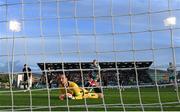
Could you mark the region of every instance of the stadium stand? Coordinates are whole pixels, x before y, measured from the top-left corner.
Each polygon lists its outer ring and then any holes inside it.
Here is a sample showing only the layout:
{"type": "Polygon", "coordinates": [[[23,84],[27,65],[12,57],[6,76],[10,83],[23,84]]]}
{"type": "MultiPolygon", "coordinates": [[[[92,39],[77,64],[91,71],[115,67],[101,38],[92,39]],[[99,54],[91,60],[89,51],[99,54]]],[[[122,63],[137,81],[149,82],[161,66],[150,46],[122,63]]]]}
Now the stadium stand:
{"type": "MultiPolygon", "coordinates": [[[[150,65],[151,67],[152,61],[142,61],[140,62],[116,62],[118,63],[112,62],[99,62],[99,64],[101,68],[101,73],[102,85],[107,86],[116,86],[118,83],[118,78],[121,85],[135,85],[136,83],[136,72],[138,77],[139,82],[140,86],[142,84],[152,83],[153,82],[148,72],[150,65]],[[119,76],[119,78],[116,77],[119,76]]],[[[69,80],[76,82],[80,87],[82,84],[82,77],[83,75],[84,84],[87,80],[87,77],[91,70],[90,67],[92,63],[90,62],[80,62],[82,63],[74,62],[68,62],[64,63],[38,63],[38,64],[44,75],[46,70],[47,72],[49,67],[50,68],[52,73],[55,74],[58,72],[60,72],[64,71],[68,76],[69,80]]]]}

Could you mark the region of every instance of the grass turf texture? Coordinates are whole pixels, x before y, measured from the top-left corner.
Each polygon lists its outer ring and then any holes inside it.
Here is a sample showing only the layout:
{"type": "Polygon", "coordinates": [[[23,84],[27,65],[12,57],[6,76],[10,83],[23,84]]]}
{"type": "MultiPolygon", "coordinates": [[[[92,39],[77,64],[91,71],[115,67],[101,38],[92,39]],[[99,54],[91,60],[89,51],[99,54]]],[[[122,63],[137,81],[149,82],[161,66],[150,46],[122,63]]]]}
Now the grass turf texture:
{"type": "MultiPolygon", "coordinates": [[[[58,100],[59,90],[51,90],[50,93],[50,100],[51,110],[58,111],[56,110],[63,111],[68,110],[67,105],[69,105],[69,110],[74,111],[78,110],[81,111],[87,111],[86,107],[87,107],[89,111],[104,111],[104,107],[102,99],[95,99],[77,100],[73,100],[65,101],[67,100],[63,101],[58,100]]],[[[140,88],[141,94],[142,103],[144,104],[144,110],[148,110],[159,111],[161,110],[159,102],[158,93],[156,88],[154,87],[148,88],[140,88]]],[[[162,103],[170,103],[168,104],[162,104],[163,110],[172,111],[176,110],[176,111],[180,110],[180,103],[172,103],[174,102],[178,102],[177,94],[172,87],[168,87],[164,88],[160,88],[160,99],[162,103]]],[[[134,110],[140,111],[142,110],[139,99],[138,89],[136,88],[125,89],[125,91],[122,91],[122,98],[125,108],[125,110],[129,111],[134,110]]],[[[123,111],[122,103],[120,97],[120,93],[119,89],[115,88],[110,89],[111,88],[105,89],[104,88],[105,103],[108,111],[123,111]]],[[[39,90],[37,91],[32,91],[32,110],[37,111],[47,111],[49,110],[48,105],[48,95],[47,90],[39,90]]],[[[14,109],[17,110],[21,110],[25,111],[30,110],[30,98],[29,91],[25,92],[16,90],[14,90],[19,92],[14,92],[14,105],[15,105],[14,109]]],[[[5,90],[0,90],[0,110],[11,110],[11,93],[9,92],[2,92],[5,90]]],[[[180,97],[180,93],[179,91],[179,95],[180,97]]]]}

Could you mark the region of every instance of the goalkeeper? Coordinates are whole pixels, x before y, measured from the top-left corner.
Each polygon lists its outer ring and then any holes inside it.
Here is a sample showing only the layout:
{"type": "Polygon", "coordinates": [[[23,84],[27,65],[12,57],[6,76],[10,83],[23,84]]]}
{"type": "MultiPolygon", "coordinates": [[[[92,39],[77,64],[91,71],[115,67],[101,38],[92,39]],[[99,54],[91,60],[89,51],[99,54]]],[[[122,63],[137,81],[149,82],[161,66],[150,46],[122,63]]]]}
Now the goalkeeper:
{"type": "Polygon", "coordinates": [[[60,92],[59,99],[61,100],[65,100],[66,98],[71,99],[76,99],[91,98],[99,98],[98,94],[96,93],[91,93],[85,89],[84,88],[80,88],[76,83],[69,81],[68,80],[65,74],[59,74],[58,77],[58,81],[60,85],[60,92]]]}

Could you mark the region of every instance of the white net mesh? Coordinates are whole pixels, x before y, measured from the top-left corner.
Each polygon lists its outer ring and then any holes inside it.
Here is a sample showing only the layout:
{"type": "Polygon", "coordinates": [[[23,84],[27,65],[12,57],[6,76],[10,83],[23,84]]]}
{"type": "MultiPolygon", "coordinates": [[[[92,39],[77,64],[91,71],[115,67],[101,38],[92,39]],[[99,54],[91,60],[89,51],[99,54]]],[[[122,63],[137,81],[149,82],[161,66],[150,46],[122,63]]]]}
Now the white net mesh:
{"type": "Polygon", "coordinates": [[[75,110],[84,111],[122,111],[137,110],[141,111],[154,110],[158,111],[173,110],[180,110],[180,103],[178,86],[180,79],[179,72],[180,54],[179,50],[180,43],[179,39],[180,35],[180,25],[179,21],[180,15],[180,0],[86,0],[0,0],[0,92],[0,110],[5,111],[34,111],[43,110],[52,111],[56,110],[65,111],[71,111],[75,110]],[[59,100],[59,85],[57,79],[57,73],[62,72],[68,75],[69,80],[77,83],[78,85],[91,91],[94,87],[85,87],[88,77],[92,70],[90,66],[95,58],[101,69],[98,70],[99,80],[99,88],[104,96],[103,98],[93,99],[72,100],[66,99],[63,101],[59,100]],[[24,74],[23,69],[25,63],[32,69],[25,68],[26,74],[32,73],[32,77],[27,77],[27,81],[24,81],[24,74]],[[49,73],[52,73],[51,80],[49,82],[49,73]]]}

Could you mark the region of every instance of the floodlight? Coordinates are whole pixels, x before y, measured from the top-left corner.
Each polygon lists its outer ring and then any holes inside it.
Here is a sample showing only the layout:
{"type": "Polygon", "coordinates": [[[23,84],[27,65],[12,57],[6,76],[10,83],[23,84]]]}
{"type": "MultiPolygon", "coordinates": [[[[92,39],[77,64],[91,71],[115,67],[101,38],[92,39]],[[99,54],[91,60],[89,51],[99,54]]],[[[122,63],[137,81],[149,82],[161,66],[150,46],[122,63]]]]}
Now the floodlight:
{"type": "Polygon", "coordinates": [[[171,26],[176,25],[176,17],[169,17],[165,19],[164,20],[164,25],[167,26],[171,26]]]}
{"type": "Polygon", "coordinates": [[[13,21],[15,20],[9,22],[9,29],[14,32],[18,32],[21,31],[21,23],[20,23],[17,21],[13,21]]]}

